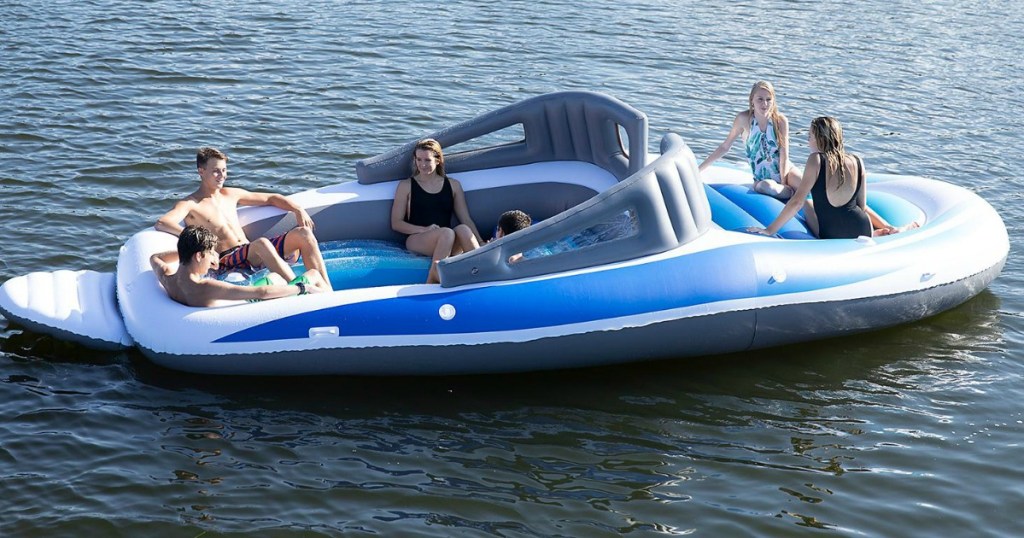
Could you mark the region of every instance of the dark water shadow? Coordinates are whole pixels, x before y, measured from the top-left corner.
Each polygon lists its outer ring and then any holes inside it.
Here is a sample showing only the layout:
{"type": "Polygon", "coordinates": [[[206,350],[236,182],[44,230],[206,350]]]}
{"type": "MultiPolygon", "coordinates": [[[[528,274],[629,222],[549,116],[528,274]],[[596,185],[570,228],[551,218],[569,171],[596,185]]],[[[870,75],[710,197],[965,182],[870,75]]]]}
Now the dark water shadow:
{"type": "Polygon", "coordinates": [[[4,355],[16,362],[24,362],[43,361],[59,363],[95,365],[106,365],[123,362],[125,357],[120,353],[93,349],[48,335],[36,332],[0,317],[0,354],[4,355]]]}

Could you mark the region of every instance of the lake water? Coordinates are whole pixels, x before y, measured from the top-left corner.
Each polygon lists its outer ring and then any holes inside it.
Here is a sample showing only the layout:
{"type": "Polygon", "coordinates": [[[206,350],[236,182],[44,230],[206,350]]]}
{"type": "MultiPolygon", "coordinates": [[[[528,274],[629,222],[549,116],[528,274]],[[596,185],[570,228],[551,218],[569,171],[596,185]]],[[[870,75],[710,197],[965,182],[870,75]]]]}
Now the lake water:
{"type": "Polygon", "coordinates": [[[264,536],[588,536],[696,534],[706,536],[1008,536],[1023,532],[1024,472],[1022,233],[1021,129],[1024,3],[977,0],[820,2],[794,0],[446,2],[438,6],[401,0],[333,2],[111,2],[69,1],[0,3],[0,281],[38,269],[114,269],[120,245],[195,186],[194,148],[213,144],[231,155],[231,183],[248,188],[289,193],[354,178],[354,161],[491,109],[549,91],[586,88],[611,94],[649,114],[653,146],[665,132],[679,132],[700,158],[715,149],[757,78],[774,81],[782,111],[791,117],[794,159],[807,158],[806,126],[815,115],[832,114],[843,120],[850,149],[863,155],[869,170],[930,176],[960,184],[980,193],[1002,213],[1013,247],[1003,274],[979,297],[943,315],[868,335],[731,356],[530,375],[427,379],[227,379],[182,375],[153,366],[135,352],[100,354],[0,323],[0,534],[7,536],[213,536],[248,533],[264,536]]]}

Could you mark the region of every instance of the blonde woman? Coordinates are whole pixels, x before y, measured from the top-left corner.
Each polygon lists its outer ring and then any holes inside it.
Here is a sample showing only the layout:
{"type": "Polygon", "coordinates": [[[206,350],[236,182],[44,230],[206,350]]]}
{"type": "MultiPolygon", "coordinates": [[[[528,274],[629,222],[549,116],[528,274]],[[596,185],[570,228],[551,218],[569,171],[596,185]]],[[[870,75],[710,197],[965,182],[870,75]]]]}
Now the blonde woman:
{"type": "Polygon", "coordinates": [[[748,109],[740,112],[736,115],[731,129],[725,140],[699,166],[700,171],[704,171],[708,166],[728,152],[737,138],[742,137],[745,143],[745,152],[753,174],[755,191],[785,200],[792,196],[800,182],[800,175],[789,159],[789,123],[787,117],[780,112],[777,105],[775,89],[770,82],[758,81],[753,85],[748,100],[748,109]]]}
{"type": "Polygon", "coordinates": [[[442,259],[478,248],[481,242],[480,235],[470,215],[461,183],[445,174],[443,153],[439,143],[432,139],[425,139],[416,144],[413,154],[413,176],[398,183],[390,217],[392,229],[407,236],[406,247],[410,251],[433,257],[427,283],[440,283],[436,262],[442,259]],[[453,229],[451,223],[453,214],[460,223],[453,229]]]}

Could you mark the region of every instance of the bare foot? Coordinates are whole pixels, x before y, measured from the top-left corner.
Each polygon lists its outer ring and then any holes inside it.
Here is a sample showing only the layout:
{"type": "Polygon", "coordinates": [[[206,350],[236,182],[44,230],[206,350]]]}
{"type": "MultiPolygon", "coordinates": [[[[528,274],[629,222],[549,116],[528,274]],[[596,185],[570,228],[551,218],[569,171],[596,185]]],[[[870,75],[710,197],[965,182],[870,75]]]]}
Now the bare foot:
{"type": "Polygon", "coordinates": [[[430,269],[428,273],[427,284],[440,284],[439,272],[437,266],[437,261],[432,261],[430,269]]]}
{"type": "Polygon", "coordinates": [[[920,227],[920,224],[915,221],[903,226],[891,226],[884,228],[880,228],[873,231],[873,236],[887,236],[918,228],[920,227]]]}

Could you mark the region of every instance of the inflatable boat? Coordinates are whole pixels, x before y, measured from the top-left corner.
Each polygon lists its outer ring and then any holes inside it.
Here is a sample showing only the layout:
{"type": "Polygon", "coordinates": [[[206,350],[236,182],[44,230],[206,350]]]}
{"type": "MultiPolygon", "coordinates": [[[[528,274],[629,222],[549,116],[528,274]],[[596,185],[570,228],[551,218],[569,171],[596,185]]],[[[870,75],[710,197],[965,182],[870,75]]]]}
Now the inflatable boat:
{"type": "MultiPolygon", "coordinates": [[[[780,211],[783,203],[752,191],[749,171],[733,165],[714,166],[701,176],[694,155],[679,135],[666,134],[657,153],[649,153],[647,116],[613,97],[591,92],[563,92],[534,97],[429,135],[445,147],[447,172],[462,182],[472,216],[480,230],[492,230],[501,212],[518,208],[532,215],[534,225],[439,263],[440,284],[424,284],[429,260],[403,252],[402,238],[390,229],[389,213],[397,181],[410,175],[413,142],[356,164],[356,180],[291,195],[313,217],[335,291],[254,303],[227,303],[209,308],[186,307],[169,299],[147,263],[151,253],[174,249],[175,237],[150,228],[137,233],[121,248],[115,278],[88,272],[43,273],[13,279],[0,288],[0,310],[14,322],[94,346],[137,346],[150,360],[172,369],[209,374],[256,375],[447,375],[546,370],[736,352],[862,332],[910,322],[945,311],[977,295],[1000,273],[1009,251],[1008,235],[998,214],[980,196],[952,184],[920,177],[868,174],[868,205],[894,225],[918,222],[921,228],[890,236],[815,240],[799,216],[772,238],[743,232],[747,226],[766,226],[780,211]]],[[[280,234],[296,225],[292,215],[273,208],[240,208],[240,217],[250,238],[280,234]]]]}

